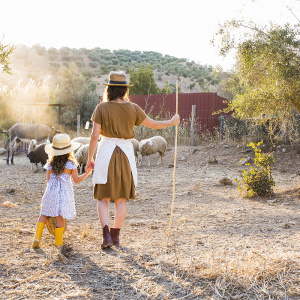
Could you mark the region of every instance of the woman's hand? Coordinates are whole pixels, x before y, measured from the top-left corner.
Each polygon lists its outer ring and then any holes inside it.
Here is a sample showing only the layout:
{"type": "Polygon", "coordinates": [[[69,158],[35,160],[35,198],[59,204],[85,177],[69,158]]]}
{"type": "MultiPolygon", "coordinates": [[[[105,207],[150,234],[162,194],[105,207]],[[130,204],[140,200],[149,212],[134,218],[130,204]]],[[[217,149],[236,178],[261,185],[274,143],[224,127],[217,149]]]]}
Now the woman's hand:
{"type": "Polygon", "coordinates": [[[173,125],[178,125],[180,122],[180,118],[179,114],[175,114],[172,118],[171,121],[173,125]]]}
{"type": "Polygon", "coordinates": [[[91,167],[91,163],[89,167],[87,166],[86,165],[85,172],[86,174],[90,175],[92,172],[93,171],[93,167],[91,167]]]}
{"type": "Polygon", "coordinates": [[[90,169],[88,168],[94,169],[94,166],[95,164],[93,159],[89,159],[87,162],[86,167],[86,169],[90,169]]]}

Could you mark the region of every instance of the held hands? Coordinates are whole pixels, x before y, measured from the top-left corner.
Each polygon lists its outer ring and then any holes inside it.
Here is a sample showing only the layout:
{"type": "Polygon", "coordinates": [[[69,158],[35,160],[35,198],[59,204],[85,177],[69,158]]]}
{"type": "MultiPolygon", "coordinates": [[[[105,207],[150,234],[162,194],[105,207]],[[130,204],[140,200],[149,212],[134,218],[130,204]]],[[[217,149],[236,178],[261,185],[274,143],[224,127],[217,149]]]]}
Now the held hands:
{"type": "Polygon", "coordinates": [[[89,173],[90,174],[94,168],[94,164],[95,164],[93,159],[89,160],[88,161],[86,167],[86,173],[89,173]]]}
{"type": "Polygon", "coordinates": [[[86,167],[85,172],[86,174],[90,175],[92,173],[93,169],[90,165],[89,167],[86,167]]]}
{"type": "Polygon", "coordinates": [[[179,114],[175,114],[172,118],[171,121],[173,126],[174,125],[178,125],[180,122],[180,118],[179,114]]]}

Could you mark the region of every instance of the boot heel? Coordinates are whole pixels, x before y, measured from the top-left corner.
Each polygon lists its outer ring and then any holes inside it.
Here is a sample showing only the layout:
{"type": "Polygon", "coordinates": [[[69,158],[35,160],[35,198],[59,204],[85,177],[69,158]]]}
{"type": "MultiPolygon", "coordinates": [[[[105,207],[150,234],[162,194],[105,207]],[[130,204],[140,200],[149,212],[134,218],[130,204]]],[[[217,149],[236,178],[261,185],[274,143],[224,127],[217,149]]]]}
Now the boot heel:
{"type": "Polygon", "coordinates": [[[36,239],[33,241],[32,248],[36,249],[40,248],[40,241],[36,239]]]}
{"type": "Polygon", "coordinates": [[[103,243],[101,244],[101,248],[104,249],[112,246],[113,245],[111,237],[108,226],[106,225],[102,228],[103,232],[103,243]]]}
{"type": "Polygon", "coordinates": [[[114,245],[117,247],[119,247],[119,239],[120,229],[118,228],[111,228],[110,231],[111,236],[113,244],[114,245]]]}

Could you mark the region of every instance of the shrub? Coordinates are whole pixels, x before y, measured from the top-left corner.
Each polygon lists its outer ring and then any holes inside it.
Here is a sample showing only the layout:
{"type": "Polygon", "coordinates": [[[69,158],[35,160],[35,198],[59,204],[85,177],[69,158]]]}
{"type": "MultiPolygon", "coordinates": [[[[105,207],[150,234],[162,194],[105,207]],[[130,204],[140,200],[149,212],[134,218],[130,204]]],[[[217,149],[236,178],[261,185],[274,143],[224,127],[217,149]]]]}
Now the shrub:
{"type": "Polygon", "coordinates": [[[261,149],[258,147],[263,143],[261,142],[256,144],[255,143],[251,143],[247,146],[251,146],[255,152],[254,167],[250,167],[249,171],[243,170],[241,176],[242,180],[238,182],[239,186],[239,192],[244,193],[246,197],[272,195],[272,187],[275,186],[275,182],[271,174],[271,165],[274,161],[273,153],[261,153],[261,149]]]}
{"type": "Polygon", "coordinates": [[[98,66],[97,62],[89,62],[89,66],[95,68],[98,66]]]}

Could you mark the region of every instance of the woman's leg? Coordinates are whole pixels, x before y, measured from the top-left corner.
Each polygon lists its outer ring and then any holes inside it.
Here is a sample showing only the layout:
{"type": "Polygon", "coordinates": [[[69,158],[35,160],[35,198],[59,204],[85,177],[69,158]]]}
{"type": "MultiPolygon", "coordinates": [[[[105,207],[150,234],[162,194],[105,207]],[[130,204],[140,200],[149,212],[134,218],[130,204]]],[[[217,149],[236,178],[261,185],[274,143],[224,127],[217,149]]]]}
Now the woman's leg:
{"type": "Polygon", "coordinates": [[[124,198],[120,198],[114,201],[115,205],[115,211],[114,228],[116,228],[121,229],[123,225],[126,215],[127,209],[126,199],[124,198]]]}
{"type": "Polygon", "coordinates": [[[112,240],[110,234],[108,224],[109,226],[109,202],[110,198],[104,198],[100,200],[98,200],[97,205],[98,214],[103,233],[103,242],[101,245],[101,247],[102,249],[110,247],[113,245],[112,240]]]}
{"type": "Polygon", "coordinates": [[[109,223],[109,198],[104,198],[102,199],[97,201],[97,208],[98,214],[100,221],[101,227],[104,227],[106,224],[108,227],[109,223]]]}

